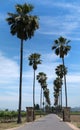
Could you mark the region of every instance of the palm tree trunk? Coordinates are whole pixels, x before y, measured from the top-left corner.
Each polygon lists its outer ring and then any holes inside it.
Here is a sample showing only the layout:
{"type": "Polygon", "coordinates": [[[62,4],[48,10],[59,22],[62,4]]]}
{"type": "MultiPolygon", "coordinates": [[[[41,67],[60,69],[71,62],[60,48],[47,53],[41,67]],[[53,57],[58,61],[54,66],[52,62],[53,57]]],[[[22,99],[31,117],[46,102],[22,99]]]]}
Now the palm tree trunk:
{"type": "Polygon", "coordinates": [[[35,106],[35,71],[34,69],[34,73],[33,84],[33,120],[35,120],[35,112],[34,114],[35,106]]]}
{"type": "Polygon", "coordinates": [[[44,111],[44,90],[43,92],[43,113],[44,111]]]}
{"type": "Polygon", "coordinates": [[[20,76],[19,89],[19,103],[18,114],[18,118],[17,123],[21,123],[21,110],[22,96],[22,74],[23,60],[23,40],[21,40],[20,54],[20,76]]]}
{"type": "Polygon", "coordinates": [[[61,97],[60,99],[61,95],[60,91],[59,90],[59,95],[58,100],[59,104],[58,104],[60,108],[61,104],[61,97]]]}
{"type": "MultiPolygon", "coordinates": [[[[67,106],[67,90],[66,79],[66,75],[64,73],[64,79],[65,91],[65,96],[66,108],[67,106]]],[[[64,58],[62,58],[63,65],[64,67],[64,58]]]]}
{"type": "Polygon", "coordinates": [[[41,89],[40,100],[40,115],[41,117],[41,113],[42,105],[42,87],[41,85],[41,89]]]}
{"type": "Polygon", "coordinates": [[[61,87],[61,110],[62,108],[62,85],[61,87]]]}

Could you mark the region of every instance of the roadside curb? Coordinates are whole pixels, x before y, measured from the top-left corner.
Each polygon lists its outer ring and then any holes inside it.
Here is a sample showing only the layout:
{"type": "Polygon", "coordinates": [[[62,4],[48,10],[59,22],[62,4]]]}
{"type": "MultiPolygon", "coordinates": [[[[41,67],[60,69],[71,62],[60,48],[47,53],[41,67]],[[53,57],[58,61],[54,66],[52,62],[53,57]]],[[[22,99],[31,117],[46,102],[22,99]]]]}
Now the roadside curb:
{"type": "MultiPolygon", "coordinates": [[[[74,130],[80,130],[80,129],[76,127],[76,126],[69,122],[65,122],[68,126],[74,130]]],[[[56,115],[58,119],[60,119],[62,122],[62,117],[61,119],[58,115],[56,115]]]]}
{"type": "Polygon", "coordinates": [[[74,130],[80,130],[79,128],[78,128],[74,125],[71,123],[67,122],[65,123],[69,125],[67,126],[69,126],[74,130]]]}

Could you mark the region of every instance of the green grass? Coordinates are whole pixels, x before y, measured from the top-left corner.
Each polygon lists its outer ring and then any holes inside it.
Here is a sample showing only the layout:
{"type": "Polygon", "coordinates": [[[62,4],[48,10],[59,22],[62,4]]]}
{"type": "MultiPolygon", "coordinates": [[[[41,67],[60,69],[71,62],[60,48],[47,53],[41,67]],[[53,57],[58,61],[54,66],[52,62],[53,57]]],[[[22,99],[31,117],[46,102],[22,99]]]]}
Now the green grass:
{"type": "Polygon", "coordinates": [[[73,111],[75,112],[70,112],[71,115],[80,115],[80,111],[73,111]]]}

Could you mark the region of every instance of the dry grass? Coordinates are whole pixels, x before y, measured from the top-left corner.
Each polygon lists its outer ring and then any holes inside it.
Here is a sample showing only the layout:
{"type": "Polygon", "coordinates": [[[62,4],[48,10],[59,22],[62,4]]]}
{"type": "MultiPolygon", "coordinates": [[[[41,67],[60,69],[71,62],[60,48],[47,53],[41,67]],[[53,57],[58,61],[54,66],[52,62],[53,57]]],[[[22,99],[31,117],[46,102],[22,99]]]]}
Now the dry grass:
{"type": "MultiPolygon", "coordinates": [[[[13,122],[5,123],[0,123],[0,130],[4,130],[16,127],[18,127],[25,124],[26,122],[26,118],[22,118],[22,123],[21,124],[17,124],[17,122],[13,122]]],[[[40,115],[38,115],[37,117],[36,115],[36,120],[40,118],[40,115]]],[[[42,115],[41,117],[43,117],[42,115]]]]}
{"type": "Polygon", "coordinates": [[[71,123],[79,128],[80,128],[80,115],[71,115],[70,119],[71,117],[71,123]]]}
{"type": "Polygon", "coordinates": [[[18,124],[13,122],[14,123],[0,123],[0,130],[6,130],[6,129],[15,127],[20,126],[18,124]]]}
{"type": "Polygon", "coordinates": [[[22,118],[22,123],[21,124],[17,124],[17,122],[12,122],[4,123],[0,123],[0,130],[5,130],[11,128],[17,127],[25,123],[26,123],[26,118],[22,118]]]}

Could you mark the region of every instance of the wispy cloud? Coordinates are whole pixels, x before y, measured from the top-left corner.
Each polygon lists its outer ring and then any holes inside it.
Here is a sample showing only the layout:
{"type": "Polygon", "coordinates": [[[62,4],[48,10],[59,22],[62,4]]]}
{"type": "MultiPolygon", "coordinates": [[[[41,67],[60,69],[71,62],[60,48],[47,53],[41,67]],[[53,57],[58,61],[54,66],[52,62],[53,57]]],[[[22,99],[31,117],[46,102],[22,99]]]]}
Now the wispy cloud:
{"type": "Polygon", "coordinates": [[[63,12],[66,12],[64,13],[58,13],[55,17],[55,11],[53,11],[53,15],[52,17],[49,13],[47,16],[40,16],[40,28],[39,33],[43,35],[44,33],[44,35],[59,36],[61,35],[69,37],[67,36],[71,36],[71,39],[73,39],[73,38],[77,40],[79,40],[79,37],[77,36],[76,35],[80,33],[80,25],[79,27],[80,20],[80,16],[79,18],[80,13],[78,12],[80,12],[80,8],[79,5],[74,2],[73,3],[67,2],[58,2],[60,1],[56,2],[48,1],[47,3],[46,1],[41,3],[45,4],[44,3],[49,5],[52,6],[53,6],[53,9],[55,7],[57,11],[60,7],[62,9],[60,10],[64,9],[63,12]]]}
{"type": "Polygon", "coordinates": [[[38,0],[38,3],[36,4],[41,4],[45,6],[47,6],[51,8],[51,7],[55,7],[65,9],[65,10],[68,9],[68,11],[75,11],[79,12],[80,10],[78,2],[73,1],[75,2],[65,1],[61,0],[63,1],[55,0],[51,0],[47,1],[49,0],[43,1],[38,0]]]}
{"type": "Polygon", "coordinates": [[[76,21],[77,16],[73,16],[69,14],[66,15],[60,16],[55,17],[57,16],[41,16],[40,19],[41,19],[40,26],[41,24],[39,31],[39,33],[47,35],[68,35],[73,33],[74,31],[76,35],[76,33],[75,30],[79,28],[79,22],[80,18],[79,17],[76,21]]]}
{"type": "Polygon", "coordinates": [[[14,83],[14,79],[16,81],[18,79],[19,75],[19,68],[18,64],[14,61],[8,58],[3,54],[0,52],[0,62],[1,60],[0,65],[0,83],[3,84],[1,83],[5,84],[10,82],[11,84],[12,80],[14,83]]]}
{"type": "Polygon", "coordinates": [[[77,84],[80,84],[80,74],[77,75],[76,73],[67,76],[67,82],[73,84],[75,83],[75,84],[77,83],[77,84]],[[74,74],[75,74],[75,75],[74,74]]]}
{"type": "MultiPolygon", "coordinates": [[[[16,109],[18,105],[18,98],[19,90],[18,92],[19,86],[19,80],[18,82],[19,76],[19,66],[15,60],[11,60],[11,59],[6,57],[3,53],[0,53],[0,71],[1,69],[0,76],[0,82],[1,86],[0,86],[3,93],[4,94],[0,94],[1,95],[0,98],[0,102],[4,102],[5,102],[5,105],[3,105],[3,103],[2,104],[2,106],[8,106],[7,107],[11,108],[10,103],[12,100],[13,102],[13,108],[16,109]],[[6,104],[6,100],[8,100],[8,103],[6,104]],[[17,101],[16,99],[17,97],[17,101]]],[[[43,59],[44,59],[42,64],[38,66],[38,68],[36,72],[36,76],[39,72],[43,72],[47,74],[48,79],[47,81],[48,87],[50,90],[50,97],[53,102],[53,80],[56,78],[55,71],[56,66],[60,64],[60,62],[58,62],[58,59],[54,54],[50,53],[46,53],[43,55],[43,59]]],[[[23,90],[22,88],[23,104],[22,103],[23,110],[26,106],[30,105],[31,107],[32,103],[32,90],[33,84],[32,86],[33,82],[33,70],[31,66],[29,69],[24,72],[23,73],[23,90]]],[[[80,84],[80,74],[77,72],[70,72],[67,76],[67,80],[68,86],[75,86],[73,85],[76,84],[80,84]]],[[[38,82],[36,80],[36,103],[39,103],[40,95],[40,86],[38,82]]],[[[75,67],[76,66],[73,66],[73,70],[75,67]]],[[[74,87],[74,91],[75,91],[75,87],[74,87]]]]}

